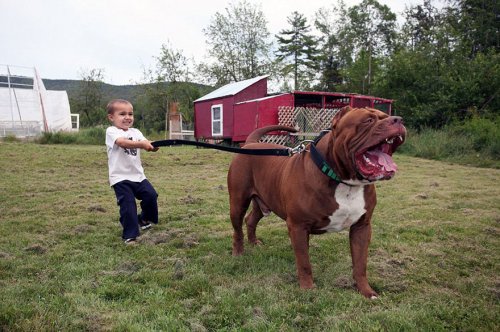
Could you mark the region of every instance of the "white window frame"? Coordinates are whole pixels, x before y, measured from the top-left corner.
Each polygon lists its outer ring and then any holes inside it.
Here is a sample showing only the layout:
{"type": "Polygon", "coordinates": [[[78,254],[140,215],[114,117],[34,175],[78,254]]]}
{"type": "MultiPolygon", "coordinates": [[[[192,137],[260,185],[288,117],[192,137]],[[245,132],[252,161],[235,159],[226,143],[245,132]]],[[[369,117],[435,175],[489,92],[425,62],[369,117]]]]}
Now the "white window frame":
{"type": "Polygon", "coordinates": [[[80,119],[80,114],[76,113],[71,113],[70,115],[71,117],[72,131],[79,131],[80,119]]]}
{"type": "Polygon", "coordinates": [[[211,128],[212,136],[222,136],[223,134],[223,104],[216,104],[211,106],[211,128]],[[220,120],[214,120],[214,110],[215,108],[219,108],[220,110],[220,120]],[[214,122],[216,121],[220,122],[220,132],[214,132],[214,122]]]}

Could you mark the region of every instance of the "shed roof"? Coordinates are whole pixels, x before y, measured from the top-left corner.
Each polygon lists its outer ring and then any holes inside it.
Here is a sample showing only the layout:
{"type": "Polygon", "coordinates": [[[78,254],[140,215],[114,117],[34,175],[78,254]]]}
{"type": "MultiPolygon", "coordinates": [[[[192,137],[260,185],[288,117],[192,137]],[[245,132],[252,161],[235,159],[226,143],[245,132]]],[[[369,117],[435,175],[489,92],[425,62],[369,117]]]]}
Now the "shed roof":
{"type": "Polygon", "coordinates": [[[236,105],[253,102],[256,102],[264,100],[273,98],[278,97],[289,94],[290,93],[279,93],[281,94],[277,94],[269,95],[264,97],[248,100],[240,102],[235,104],[236,105]]]}
{"type": "Polygon", "coordinates": [[[240,92],[248,87],[265,78],[269,77],[269,75],[260,76],[242,81],[231,83],[221,87],[213,91],[206,95],[201,97],[193,102],[197,102],[217,98],[234,95],[240,92]]]}

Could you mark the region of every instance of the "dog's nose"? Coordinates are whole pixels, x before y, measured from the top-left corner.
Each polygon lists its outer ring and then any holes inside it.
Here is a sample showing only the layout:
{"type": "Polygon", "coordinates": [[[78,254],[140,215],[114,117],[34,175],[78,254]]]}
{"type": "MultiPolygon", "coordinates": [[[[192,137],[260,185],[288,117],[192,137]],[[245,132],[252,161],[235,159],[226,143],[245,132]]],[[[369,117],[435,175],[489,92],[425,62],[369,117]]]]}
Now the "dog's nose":
{"type": "Polygon", "coordinates": [[[398,116],[391,116],[390,120],[391,124],[395,125],[398,124],[403,124],[403,120],[402,117],[398,116]]]}

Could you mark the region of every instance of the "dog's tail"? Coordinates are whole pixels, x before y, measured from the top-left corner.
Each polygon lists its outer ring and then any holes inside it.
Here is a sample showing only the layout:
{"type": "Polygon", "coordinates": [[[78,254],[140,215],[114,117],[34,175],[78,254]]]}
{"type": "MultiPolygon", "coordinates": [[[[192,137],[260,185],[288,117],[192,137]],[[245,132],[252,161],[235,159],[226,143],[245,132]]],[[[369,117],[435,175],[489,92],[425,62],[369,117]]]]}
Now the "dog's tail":
{"type": "Polygon", "coordinates": [[[276,131],[296,132],[299,131],[295,128],[286,126],[278,125],[274,125],[272,126],[268,126],[260,128],[259,128],[254,131],[248,136],[246,140],[245,145],[251,143],[258,143],[262,136],[269,132],[276,131]]]}

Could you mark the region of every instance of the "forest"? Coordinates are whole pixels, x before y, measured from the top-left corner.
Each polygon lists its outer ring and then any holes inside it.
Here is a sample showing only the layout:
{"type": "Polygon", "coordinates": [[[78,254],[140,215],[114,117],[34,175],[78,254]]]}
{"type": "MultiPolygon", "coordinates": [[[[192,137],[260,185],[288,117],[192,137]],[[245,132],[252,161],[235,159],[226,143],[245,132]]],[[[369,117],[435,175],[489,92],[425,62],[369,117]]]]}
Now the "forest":
{"type": "MultiPolygon", "coordinates": [[[[349,7],[341,0],[333,1],[331,6],[317,9],[312,19],[296,11],[290,13],[287,18],[288,24],[274,35],[269,32],[266,18],[259,5],[244,0],[230,3],[224,10],[214,14],[204,31],[209,61],[197,62],[167,40],[162,46],[154,68],[144,69],[144,80],[138,83],[140,88],[134,97],[137,121],[145,131],[160,131],[164,129],[164,120],[170,102],[178,102],[185,119],[189,122],[193,113],[193,100],[222,85],[266,74],[270,75],[271,85],[278,91],[303,90],[352,92],[393,99],[396,113],[403,116],[407,125],[417,131],[429,128],[438,129],[454,124],[480,118],[498,124],[500,81],[499,33],[500,17],[498,1],[492,0],[447,0],[443,2],[424,1],[407,7],[400,19],[389,7],[374,0],[364,0],[357,5],[349,7]]],[[[107,100],[103,92],[106,69],[96,68],[82,72],[78,92],[71,97],[72,110],[81,114],[82,128],[105,124],[104,107],[107,100]]]]}

